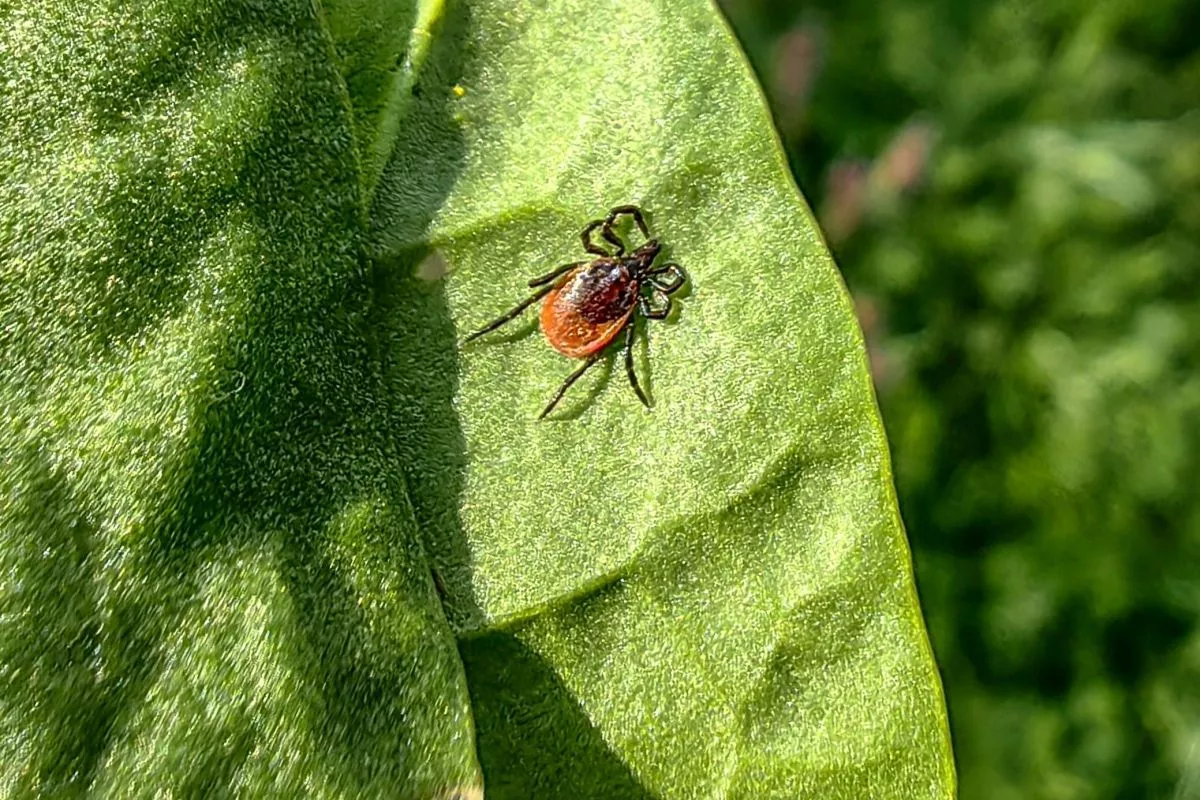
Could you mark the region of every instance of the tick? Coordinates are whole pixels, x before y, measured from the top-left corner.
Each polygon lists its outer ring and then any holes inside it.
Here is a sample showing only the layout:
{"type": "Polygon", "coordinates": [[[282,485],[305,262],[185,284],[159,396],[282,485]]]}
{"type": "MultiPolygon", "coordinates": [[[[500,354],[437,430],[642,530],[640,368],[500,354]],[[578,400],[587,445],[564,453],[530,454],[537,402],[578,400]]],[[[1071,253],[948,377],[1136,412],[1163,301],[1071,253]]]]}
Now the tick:
{"type": "Polygon", "coordinates": [[[595,220],[584,227],[581,234],[584,250],[599,258],[565,264],[545,275],[531,279],[527,284],[538,290],[506,313],[466,338],[464,344],[496,329],[519,316],[527,308],[541,299],[540,327],[548,343],[559,353],[585,362],[568,376],[538,417],[543,418],[551,412],[572,384],[601,359],[603,350],[624,331],[624,361],[629,382],[641,402],[649,409],[650,404],[638,381],[633,362],[635,319],[639,314],[650,320],[663,320],[669,315],[674,301],[669,297],[685,283],[687,276],[682,267],[675,263],[653,266],[661,248],[660,242],[651,237],[642,212],[637,206],[625,205],[613,208],[604,219],[595,220]],[[621,217],[630,217],[646,240],[631,253],[613,227],[621,217]],[[593,240],[597,231],[612,251],[593,240]]]}

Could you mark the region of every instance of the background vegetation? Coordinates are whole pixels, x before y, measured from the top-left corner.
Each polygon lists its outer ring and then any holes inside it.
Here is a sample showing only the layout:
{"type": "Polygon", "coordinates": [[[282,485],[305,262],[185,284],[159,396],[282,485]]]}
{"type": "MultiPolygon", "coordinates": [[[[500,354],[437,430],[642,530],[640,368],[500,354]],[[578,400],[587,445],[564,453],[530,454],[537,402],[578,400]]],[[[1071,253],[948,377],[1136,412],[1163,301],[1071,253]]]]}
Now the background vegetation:
{"type": "Polygon", "coordinates": [[[980,0],[845,1],[724,0],[723,5],[767,89],[796,174],[820,216],[859,306],[894,455],[902,509],[914,547],[919,588],[946,685],[963,798],[1200,798],[1200,501],[1195,490],[1200,455],[1200,116],[1200,4],[1178,0],[980,0]]]}

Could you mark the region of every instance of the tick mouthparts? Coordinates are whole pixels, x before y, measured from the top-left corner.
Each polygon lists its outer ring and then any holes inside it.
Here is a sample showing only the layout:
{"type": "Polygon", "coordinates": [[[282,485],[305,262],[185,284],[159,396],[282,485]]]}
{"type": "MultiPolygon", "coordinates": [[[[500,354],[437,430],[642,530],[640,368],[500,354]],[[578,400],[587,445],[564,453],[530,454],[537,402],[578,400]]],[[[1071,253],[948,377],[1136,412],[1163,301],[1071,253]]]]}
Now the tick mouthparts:
{"type": "Polygon", "coordinates": [[[637,249],[635,254],[643,259],[646,265],[653,261],[661,250],[661,246],[657,239],[649,239],[637,249]]]}

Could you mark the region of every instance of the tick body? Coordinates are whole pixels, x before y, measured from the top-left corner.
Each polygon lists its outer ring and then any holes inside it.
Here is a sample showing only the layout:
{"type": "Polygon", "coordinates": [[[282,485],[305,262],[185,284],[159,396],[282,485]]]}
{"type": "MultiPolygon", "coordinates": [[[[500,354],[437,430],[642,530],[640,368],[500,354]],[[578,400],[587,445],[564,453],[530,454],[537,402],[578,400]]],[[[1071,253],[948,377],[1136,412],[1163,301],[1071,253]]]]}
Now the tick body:
{"type": "Polygon", "coordinates": [[[639,297],[639,283],[620,259],[598,259],[587,266],[577,268],[567,273],[563,284],[552,289],[544,299],[540,315],[541,328],[549,344],[561,354],[574,358],[586,358],[604,349],[630,321],[639,297]]]}
{"type": "Polygon", "coordinates": [[[585,361],[564,382],[538,418],[548,415],[572,384],[600,359],[602,352],[625,331],[625,365],[630,384],[643,404],[650,408],[650,403],[641,388],[633,367],[632,349],[637,315],[656,320],[666,319],[674,302],[670,296],[686,282],[686,274],[678,264],[653,265],[662,246],[650,236],[641,210],[633,206],[621,206],[611,210],[606,218],[590,222],[582,231],[581,238],[586,251],[599,257],[592,260],[566,264],[547,274],[528,281],[537,291],[508,312],[466,338],[464,344],[500,327],[518,316],[531,305],[541,300],[540,325],[547,342],[562,355],[585,361]],[[623,216],[630,216],[647,241],[629,253],[614,229],[615,222],[623,216]],[[597,230],[611,249],[607,249],[593,240],[597,230]]]}

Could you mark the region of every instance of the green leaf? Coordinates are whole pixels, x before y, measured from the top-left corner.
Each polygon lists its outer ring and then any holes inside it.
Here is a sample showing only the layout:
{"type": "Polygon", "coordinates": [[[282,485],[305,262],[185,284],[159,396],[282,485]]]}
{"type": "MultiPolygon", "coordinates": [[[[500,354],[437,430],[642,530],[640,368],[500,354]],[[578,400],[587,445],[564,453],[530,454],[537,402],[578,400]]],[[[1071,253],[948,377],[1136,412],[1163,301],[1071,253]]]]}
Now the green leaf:
{"type": "Polygon", "coordinates": [[[355,138],[361,167],[362,203],[364,211],[368,208],[381,173],[393,150],[402,120],[411,101],[412,91],[431,49],[432,29],[442,16],[445,0],[324,0],[322,5],[316,7],[328,29],[353,108],[355,138]]]}
{"type": "Polygon", "coordinates": [[[762,101],[728,31],[708,4],[453,4],[348,0],[259,4],[150,0],[139,3],[0,3],[0,63],[7,82],[0,108],[0,450],[9,468],[0,474],[0,785],[7,794],[224,793],[434,797],[479,786],[479,756],[490,797],[950,797],[954,787],[940,689],[922,626],[861,343],[845,291],[785,167],[762,101]],[[455,339],[521,298],[526,278],[580,257],[578,228],[612,204],[636,200],[692,282],[672,320],[643,328],[637,365],[657,407],[642,410],[613,363],[589,373],[548,423],[535,414],[571,366],[533,336],[532,318],[459,353],[455,339]]]}
{"type": "Polygon", "coordinates": [[[447,610],[460,635],[490,797],[948,797],[954,789],[941,690],[919,615],[881,428],[849,299],[782,158],[765,107],[731,36],[711,7],[704,3],[556,4],[553,9],[477,1],[447,17],[445,37],[461,39],[456,55],[431,62],[432,74],[378,190],[372,221],[381,275],[381,325],[391,333],[386,374],[406,416],[408,484],[419,524],[447,587],[447,610]],[[526,279],[583,256],[577,235],[584,222],[623,202],[641,203],[671,257],[690,271],[692,288],[672,322],[646,326],[636,361],[657,407],[646,412],[626,385],[619,356],[583,378],[550,422],[536,422],[536,414],[574,365],[552,352],[534,333],[534,314],[457,353],[454,336],[476,329],[527,295],[526,279]],[[448,266],[447,298],[429,278],[448,266]]]}
{"type": "Polygon", "coordinates": [[[362,265],[361,197],[345,89],[327,35],[307,0],[250,5],[180,2],[7,4],[0,22],[0,69],[7,82],[0,114],[0,451],[0,794],[7,796],[148,796],[166,792],[189,796],[434,796],[480,783],[463,671],[420,544],[397,464],[366,313],[371,284],[362,265]]]}

